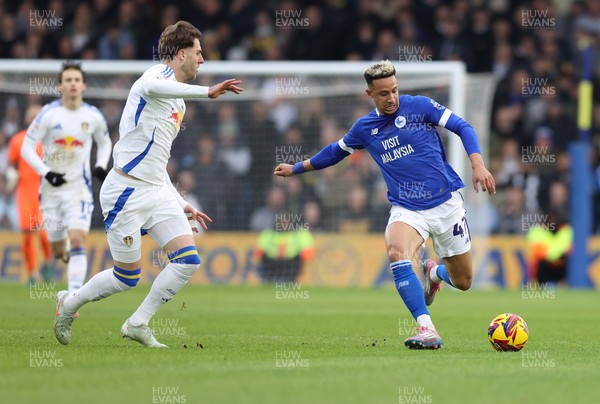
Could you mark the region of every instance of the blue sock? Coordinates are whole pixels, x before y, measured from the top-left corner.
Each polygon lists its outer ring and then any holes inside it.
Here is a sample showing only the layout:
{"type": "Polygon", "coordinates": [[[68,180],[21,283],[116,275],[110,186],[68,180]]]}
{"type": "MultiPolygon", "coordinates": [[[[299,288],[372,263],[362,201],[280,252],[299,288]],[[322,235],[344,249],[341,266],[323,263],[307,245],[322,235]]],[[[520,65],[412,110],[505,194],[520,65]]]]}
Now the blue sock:
{"type": "Polygon", "coordinates": [[[454,287],[452,283],[449,275],[445,265],[440,265],[436,268],[436,272],[437,276],[445,282],[454,287]]]}
{"type": "Polygon", "coordinates": [[[425,314],[430,314],[426,306],[423,289],[419,280],[412,268],[412,262],[409,260],[401,260],[396,262],[391,263],[391,267],[396,287],[403,301],[415,319],[419,316],[425,314]]]}

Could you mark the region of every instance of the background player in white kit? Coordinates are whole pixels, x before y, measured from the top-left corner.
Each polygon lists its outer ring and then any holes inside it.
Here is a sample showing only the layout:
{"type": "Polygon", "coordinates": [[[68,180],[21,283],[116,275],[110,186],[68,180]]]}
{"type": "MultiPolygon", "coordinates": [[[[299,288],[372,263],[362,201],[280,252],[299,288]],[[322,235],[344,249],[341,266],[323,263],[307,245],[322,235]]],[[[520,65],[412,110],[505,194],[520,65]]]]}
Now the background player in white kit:
{"type": "Polygon", "coordinates": [[[85,247],[85,240],[90,227],[92,211],[94,207],[92,187],[92,174],[90,167],[90,157],[93,139],[97,144],[96,166],[93,173],[102,182],[106,176],[106,168],[109,161],[112,146],[105,119],[100,111],[95,107],[83,102],[83,94],[86,88],[85,76],[80,64],[70,61],[63,62],[58,78],[58,85],[61,92],[61,98],[45,105],[29,127],[21,151],[22,156],[36,172],[46,179],[40,183],[40,206],[51,247],[55,258],[68,262],[68,291],[77,290],[84,282],[87,270],[87,257],[85,247]],[[44,148],[43,161],[35,151],[36,145],[41,142],[44,148]],[[67,236],[71,248],[67,252],[67,236]]]}
{"type": "Polygon", "coordinates": [[[187,203],[172,185],[166,171],[172,143],[178,133],[185,110],[184,98],[215,98],[229,91],[237,94],[242,91],[235,79],[226,80],[210,88],[181,83],[194,79],[203,60],[200,43],[201,33],[191,24],[183,20],[164,29],[159,41],[159,53],[163,63],[151,67],[132,86],[120,123],[120,138],[114,149],[114,166],[100,191],[100,196],[109,246],[114,260],[114,267],[98,273],[80,289],[72,294],[62,291],[57,294],[57,313],[54,330],[59,343],[66,344],[70,342],[73,317],[79,308],[90,301],[95,301],[135,287],[141,275],[141,232],[146,232],[165,250],[170,262],[156,278],[148,295],[138,309],[121,327],[122,335],[149,347],[167,347],[155,339],[148,324],[152,316],[184,286],[197,270],[200,260],[189,223],[199,222],[203,228],[207,228],[205,220],[212,220],[187,203]]]}

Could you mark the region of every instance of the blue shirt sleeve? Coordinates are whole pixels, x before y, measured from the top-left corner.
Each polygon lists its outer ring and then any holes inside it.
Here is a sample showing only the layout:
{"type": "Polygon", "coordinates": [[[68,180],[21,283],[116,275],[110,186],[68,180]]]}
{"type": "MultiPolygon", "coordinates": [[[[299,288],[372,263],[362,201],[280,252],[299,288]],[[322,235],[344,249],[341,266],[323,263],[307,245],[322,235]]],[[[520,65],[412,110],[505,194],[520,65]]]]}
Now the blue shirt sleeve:
{"type": "Polygon", "coordinates": [[[459,136],[468,155],[475,153],[480,153],[480,149],[475,131],[470,124],[455,114],[449,109],[438,103],[434,100],[423,96],[416,96],[419,107],[428,118],[431,123],[445,128],[455,133],[459,136]]]}
{"type": "Polygon", "coordinates": [[[354,124],[344,137],[337,142],[340,148],[350,154],[354,153],[355,151],[360,150],[364,148],[364,143],[361,135],[364,130],[364,126],[359,118],[354,124]]]}

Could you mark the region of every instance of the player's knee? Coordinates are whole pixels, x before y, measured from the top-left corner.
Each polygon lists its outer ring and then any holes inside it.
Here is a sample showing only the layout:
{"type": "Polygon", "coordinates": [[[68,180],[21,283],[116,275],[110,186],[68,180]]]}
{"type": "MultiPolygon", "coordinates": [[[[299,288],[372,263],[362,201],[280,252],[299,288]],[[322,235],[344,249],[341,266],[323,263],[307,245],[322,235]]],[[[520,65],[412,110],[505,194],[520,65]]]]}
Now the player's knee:
{"type": "Polygon", "coordinates": [[[186,280],[190,279],[199,267],[201,261],[195,246],[189,246],[181,249],[169,255],[169,259],[173,267],[177,269],[176,274],[180,276],[186,280]]]}
{"type": "Polygon", "coordinates": [[[82,236],[77,235],[79,236],[74,236],[70,237],[69,242],[70,240],[70,245],[71,249],[76,249],[83,248],[85,243],[85,236],[81,235],[82,236]]]}
{"type": "Polygon", "coordinates": [[[130,289],[136,286],[141,276],[141,268],[130,270],[123,269],[113,265],[113,275],[120,281],[120,285],[123,291],[130,289]]]}
{"type": "Polygon", "coordinates": [[[456,280],[452,279],[452,282],[455,287],[460,290],[464,291],[469,290],[472,284],[472,277],[467,275],[468,276],[463,276],[456,279],[456,280]]]}
{"type": "Polygon", "coordinates": [[[400,260],[409,259],[411,259],[411,255],[410,257],[406,249],[402,250],[396,246],[391,245],[387,247],[387,251],[390,262],[396,262],[400,260]]]}

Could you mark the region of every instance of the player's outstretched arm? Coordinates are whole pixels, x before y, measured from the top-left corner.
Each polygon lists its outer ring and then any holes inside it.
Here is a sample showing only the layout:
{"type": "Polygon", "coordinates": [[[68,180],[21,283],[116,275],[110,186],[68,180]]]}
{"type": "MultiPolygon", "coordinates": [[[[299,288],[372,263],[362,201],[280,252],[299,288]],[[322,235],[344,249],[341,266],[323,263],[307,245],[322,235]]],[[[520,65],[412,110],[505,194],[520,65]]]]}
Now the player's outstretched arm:
{"type": "Polygon", "coordinates": [[[278,165],[275,169],[274,174],[279,176],[286,177],[298,174],[301,174],[307,171],[318,170],[334,165],[342,160],[347,156],[351,154],[340,147],[339,142],[335,142],[325,147],[315,155],[309,159],[296,163],[293,165],[283,163],[278,165]]]}
{"type": "Polygon", "coordinates": [[[473,173],[472,175],[473,179],[473,185],[476,192],[479,192],[478,184],[480,184],[483,192],[487,192],[491,195],[496,193],[496,188],[495,181],[491,173],[486,168],[482,158],[481,154],[477,153],[473,153],[469,155],[471,162],[473,173]]]}
{"type": "MultiPolygon", "coordinates": [[[[283,163],[279,164],[275,169],[274,174],[278,176],[285,177],[289,177],[294,175],[300,172],[294,172],[294,166],[298,165],[302,165],[303,169],[302,173],[303,172],[310,171],[314,170],[310,163],[310,159],[299,162],[294,165],[283,163]]],[[[295,171],[299,171],[298,169],[295,171]]]]}
{"type": "Polygon", "coordinates": [[[228,79],[216,85],[210,87],[208,93],[208,98],[215,99],[224,94],[228,92],[232,92],[236,94],[242,93],[243,89],[237,85],[241,84],[241,81],[236,79],[228,79]]]}

